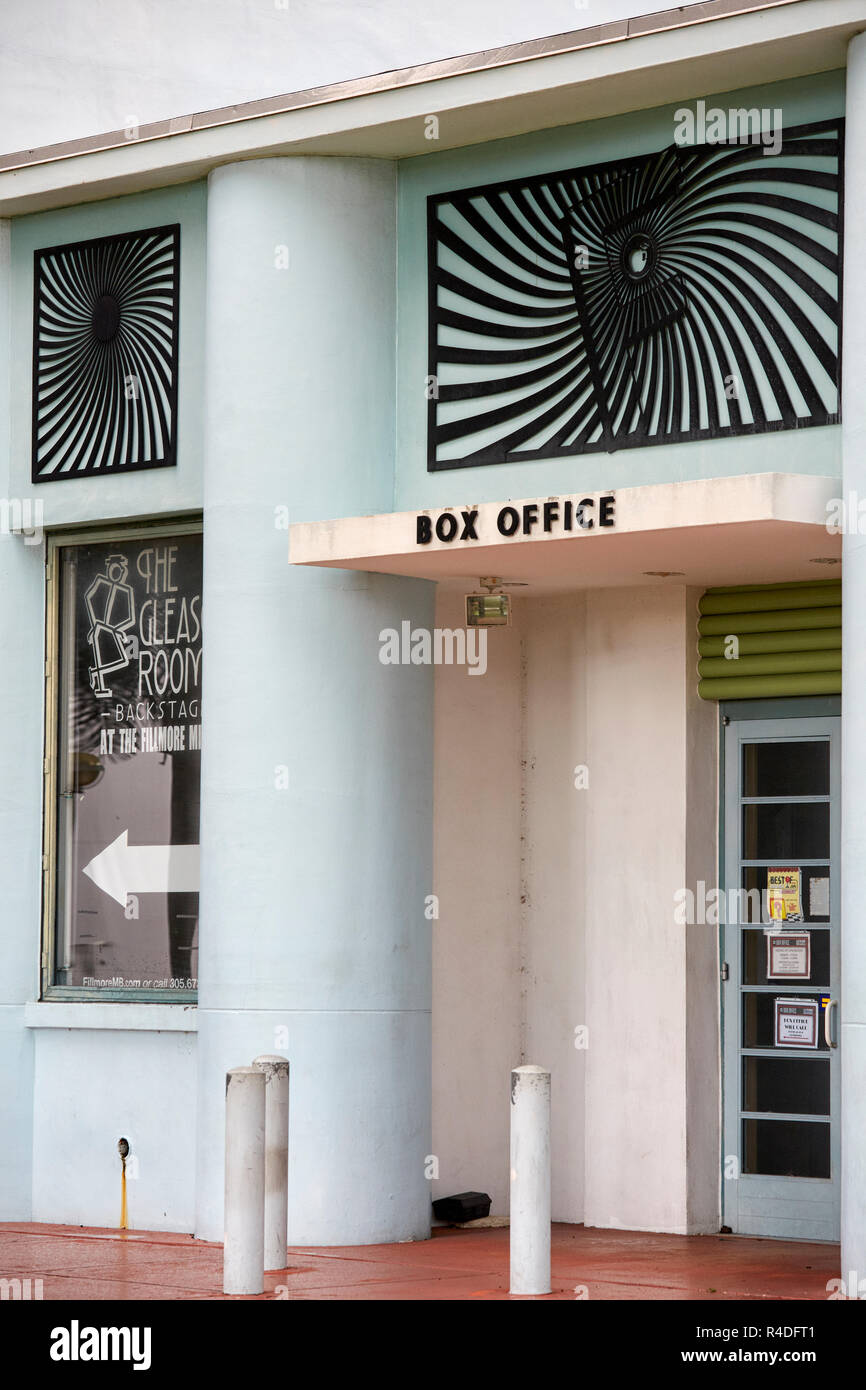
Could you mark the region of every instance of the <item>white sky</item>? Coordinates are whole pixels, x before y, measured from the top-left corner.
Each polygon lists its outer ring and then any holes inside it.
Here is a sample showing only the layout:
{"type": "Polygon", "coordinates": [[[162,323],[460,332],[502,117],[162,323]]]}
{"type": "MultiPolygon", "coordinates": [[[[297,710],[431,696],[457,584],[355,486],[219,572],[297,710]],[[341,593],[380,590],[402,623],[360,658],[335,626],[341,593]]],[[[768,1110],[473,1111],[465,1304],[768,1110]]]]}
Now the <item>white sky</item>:
{"type": "Polygon", "coordinates": [[[671,0],[0,0],[0,150],[8,152],[155,120],[535,38],[671,7],[671,0]]]}

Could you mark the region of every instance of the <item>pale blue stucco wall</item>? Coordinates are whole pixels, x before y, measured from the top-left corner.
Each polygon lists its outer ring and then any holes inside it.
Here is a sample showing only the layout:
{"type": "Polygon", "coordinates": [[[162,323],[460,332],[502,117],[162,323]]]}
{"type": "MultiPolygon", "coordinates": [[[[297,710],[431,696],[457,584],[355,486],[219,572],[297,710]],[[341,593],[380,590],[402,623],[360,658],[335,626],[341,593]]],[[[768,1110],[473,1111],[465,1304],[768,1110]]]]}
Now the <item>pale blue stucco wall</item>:
{"type": "MultiPolygon", "coordinates": [[[[267,161],[236,166],[200,183],[23,218],[0,246],[0,488],[5,498],[40,498],[47,527],[205,512],[205,739],[203,788],[202,1019],[197,1078],[191,1062],[171,1078],[178,1125],[170,1159],[179,1179],[133,1190],[133,1223],[192,1230],[196,1199],[200,1234],[220,1235],[221,1072],[259,1052],[282,1051],[274,1029],[288,1027],[301,1147],[293,1161],[294,1238],[306,1241],[399,1238],[422,1228],[426,1188],[419,1174],[429,1139],[429,924],[423,918],[423,894],[431,890],[432,682],[424,668],[383,668],[375,658],[380,627],[433,623],[431,587],[414,581],[291,571],[273,509],[286,505],[291,521],[777,469],[835,475],[841,470],[838,427],[428,474],[426,470],[426,199],[429,194],[656,150],[671,142],[676,100],[654,110],[408,161],[397,170],[378,161],[267,161]],[[182,226],[178,468],[30,485],[30,397],[33,249],[173,221],[182,226]],[[361,1211],[354,1197],[377,1170],[379,1195],[361,1211]],[[273,251],[286,242],[290,268],[280,280],[273,251]],[[276,764],[290,768],[287,792],[273,783],[276,764]],[[206,280],[208,229],[219,237],[206,280]]],[[[24,1005],[38,990],[42,769],[44,588],[41,547],[0,535],[0,951],[0,1125],[11,1138],[0,1161],[0,1217],[91,1221],[104,1212],[100,1172],[75,1140],[76,1172],[62,1175],[63,1204],[43,1167],[32,1173],[31,1154],[46,1163],[79,1121],[69,1076],[79,1075],[93,1144],[113,1143],[125,1121],[98,1067],[99,1039],[73,1031],[44,1039],[24,1025],[24,1005]],[[40,1104],[33,1128],[34,1034],[40,1104]],[[60,1036],[65,1045],[63,1068],[54,1065],[60,1036]]],[[[730,105],[782,106],[787,125],[836,116],[844,110],[843,73],[730,94],[730,105]]],[[[158,1088],[153,1040],[144,1035],[123,1046],[129,1072],[158,1088]]],[[[159,1116],[151,1091],[141,1113],[159,1116]]]]}
{"type": "MultiPolygon", "coordinates": [[[[206,184],[195,184],[27,217],[5,226],[0,243],[0,499],[40,501],[46,528],[197,512],[202,504],[206,184]],[[30,482],[33,249],[172,222],[181,224],[181,284],[178,467],[115,477],[75,479],[33,486],[30,482]]],[[[117,1164],[114,1144],[129,1121],[130,1095],[139,1092],[141,1178],[130,1186],[134,1224],[190,1230],[193,1221],[195,1066],[172,1065],[171,1142],[166,1145],[166,1107],[158,1103],[166,1068],[158,1059],[178,1048],[195,1049],[192,1036],[161,1042],[153,1033],[131,1032],[122,1037],[123,1081],[111,1061],[119,1055],[115,1034],[87,1028],[45,1032],[25,1025],[24,1004],[38,998],[41,892],[44,696],[45,545],[25,543],[20,536],[0,534],[0,954],[0,1132],[0,1218],[112,1222],[119,1212],[119,1188],[106,1192],[105,1173],[117,1164]]],[[[86,1024],[88,1005],[81,1004],[76,1022],[86,1024]]]]}
{"type": "Polygon", "coordinates": [[[26,1026],[25,1005],[38,997],[43,711],[44,576],[42,547],[0,536],[0,705],[0,741],[4,963],[0,1015],[0,1122],[11,1135],[4,1217],[110,1224],[116,1195],[106,1185],[118,1136],[133,1127],[141,1175],[130,1187],[130,1222],[221,1238],[224,1070],[276,1049],[292,1061],[291,1235],[310,1244],[426,1235],[429,1219],[431,939],[424,909],[432,874],[432,670],[383,666],[378,659],[382,627],[433,624],[433,586],[417,580],[289,569],[284,510],[291,521],[387,509],[393,494],[396,284],[396,177],[388,161],[275,160],[224,167],[209,182],[22,219],[14,226],[0,287],[0,350],[12,403],[8,439],[0,433],[0,472],[6,496],[40,500],[46,528],[204,513],[202,854],[198,1037],[98,1030],[83,1002],[70,1031],[26,1026]],[[30,484],[33,249],[176,221],[182,223],[178,467],[34,485],[30,484]]]}

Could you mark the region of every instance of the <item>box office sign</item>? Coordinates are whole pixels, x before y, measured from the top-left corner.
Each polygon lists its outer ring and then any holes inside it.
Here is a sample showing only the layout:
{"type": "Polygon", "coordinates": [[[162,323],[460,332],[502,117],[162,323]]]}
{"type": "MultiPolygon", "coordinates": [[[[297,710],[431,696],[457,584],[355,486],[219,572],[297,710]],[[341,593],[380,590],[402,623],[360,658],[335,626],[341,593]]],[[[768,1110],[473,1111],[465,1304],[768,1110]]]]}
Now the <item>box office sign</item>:
{"type": "Polygon", "coordinates": [[[775,998],[774,1003],[774,1042],[777,1047],[792,1047],[818,1049],[819,1000],[790,998],[775,998]]]}
{"type": "Polygon", "coordinates": [[[201,595],[202,551],[200,533],[132,538],[59,546],[56,573],[59,585],[57,714],[54,986],[100,991],[193,993],[197,987],[202,628],[201,595]]]}
{"type": "Polygon", "coordinates": [[[415,543],[419,546],[461,546],[474,542],[499,544],[502,540],[553,539],[608,530],[616,526],[616,498],[614,493],[587,496],[553,497],[498,506],[487,504],[474,507],[452,508],[417,514],[415,522],[415,543]]]}

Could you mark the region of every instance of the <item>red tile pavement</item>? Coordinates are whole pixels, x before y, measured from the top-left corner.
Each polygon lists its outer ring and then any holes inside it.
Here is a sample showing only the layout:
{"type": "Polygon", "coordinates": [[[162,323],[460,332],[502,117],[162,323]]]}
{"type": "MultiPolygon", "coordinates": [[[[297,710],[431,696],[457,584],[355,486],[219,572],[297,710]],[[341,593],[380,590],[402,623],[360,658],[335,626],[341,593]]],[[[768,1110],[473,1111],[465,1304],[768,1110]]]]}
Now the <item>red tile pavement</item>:
{"type": "MultiPolygon", "coordinates": [[[[587,1297],[591,1300],[706,1300],[757,1299],[826,1300],[828,1280],[839,1276],[839,1246],[727,1236],[675,1236],[557,1224],[553,1228],[551,1301],[587,1297]]],[[[41,1278],[44,1300],[221,1300],[222,1246],[186,1235],[21,1223],[0,1223],[0,1279],[41,1278]]],[[[509,1230],[435,1228],[429,1241],[362,1247],[291,1249],[287,1270],[267,1273],[262,1299],[350,1300],[492,1300],[508,1298],[509,1230]]]]}

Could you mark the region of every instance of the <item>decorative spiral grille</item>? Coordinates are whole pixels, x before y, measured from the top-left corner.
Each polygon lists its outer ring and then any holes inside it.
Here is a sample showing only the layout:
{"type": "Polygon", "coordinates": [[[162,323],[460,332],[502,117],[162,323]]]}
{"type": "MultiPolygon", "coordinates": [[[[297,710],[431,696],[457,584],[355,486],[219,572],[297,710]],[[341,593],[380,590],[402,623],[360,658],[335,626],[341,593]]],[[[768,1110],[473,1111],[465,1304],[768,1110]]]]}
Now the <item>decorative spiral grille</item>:
{"type": "Polygon", "coordinates": [[[169,466],[175,464],[178,328],[179,226],[168,226],[36,251],[34,297],[33,481],[45,481],[83,475],[169,466]]]}
{"type": "Polygon", "coordinates": [[[428,468],[434,470],[835,423],[839,417],[840,194],[843,121],[831,121],[788,130],[776,155],[757,142],[675,147],[644,157],[429,199],[430,332],[428,468]]]}

